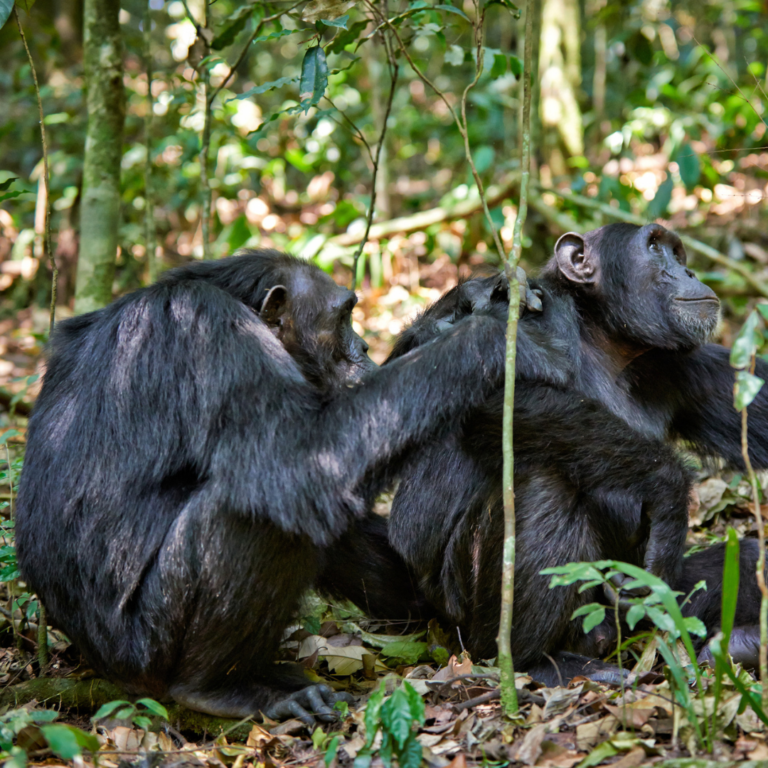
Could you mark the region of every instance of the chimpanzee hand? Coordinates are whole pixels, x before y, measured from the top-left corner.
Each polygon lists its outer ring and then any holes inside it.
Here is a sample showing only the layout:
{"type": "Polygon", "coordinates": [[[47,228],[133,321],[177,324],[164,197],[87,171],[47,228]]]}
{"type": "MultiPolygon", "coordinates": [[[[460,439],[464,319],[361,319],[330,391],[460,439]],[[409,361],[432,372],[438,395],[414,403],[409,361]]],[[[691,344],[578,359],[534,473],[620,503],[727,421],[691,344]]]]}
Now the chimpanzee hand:
{"type": "Polygon", "coordinates": [[[311,727],[315,724],[315,716],[322,722],[336,722],[340,716],[332,708],[335,703],[343,701],[349,704],[353,703],[353,697],[346,693],[335,693],[329,686],[322,684],[312,685],[288,695],[264,710],[264,714],[270,719],[279,720],[294,717],[311,727]]]}
{"type": "Polygon", "coordinates": [[[603,588],[605,594],[610,603],[615,606],[617,603],[621,612],[626,612],[633,604],[623,597],[643,597],[649,595],[651,590],[648,587],[640,585],[628,589],[624,586],[635,579],[624,574],[618,573],[610,577],[610,584],[606,583],[603,588]]]}

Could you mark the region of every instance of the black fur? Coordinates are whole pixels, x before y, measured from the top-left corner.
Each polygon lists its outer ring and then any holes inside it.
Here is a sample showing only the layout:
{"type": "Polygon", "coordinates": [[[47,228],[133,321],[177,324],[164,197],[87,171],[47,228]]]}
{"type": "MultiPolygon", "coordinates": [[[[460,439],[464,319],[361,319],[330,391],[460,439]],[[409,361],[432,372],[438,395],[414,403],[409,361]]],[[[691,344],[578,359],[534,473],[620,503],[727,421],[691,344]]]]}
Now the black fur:
{"type": "MultiPolygon", "coordinates": [[[[269,707],[307,680],[275,669],[271,660],[304,592],[314,585],[351,600],[381,618],[407,618],[422,607],[400,558],[389,549],[383,522],[371,514],[372,498],[409,455],[497,388],[503,376],[503,332],[495,318],[473,316],[394,364],[376,371],[349,320],[355,296],[310,264],[273,252],[255,252],[215,262],[198,263],[172,271],[156,284],[122,298],[103,310],[62,322],[53,336],[44,384],[31,419],[18,505],[17,542],[21,571],[47,607],[51,619],[76,643],[96,670],[135,693],[172,697],[190,706],[220,715],[245,716],[269,707]]],[[[271,710],[278,715],[297,714],[298,700],[271,710]]],[[[300,700],[305,707],[322,700],[314,691],[300,700]]]]}
{"type": "MultiPolygon", "coordinates": [[[[577,587],[549,589],[542,568],[605,558],[640,564],[682,589],[702,578],[712,584],[711,596],[698,596],[691,607],[714,630],[719,622],[717,588],[722,578],[722,556],[716,548],[683,561],[691,477],[672,444],[683,438],[704,456],[717,455],[740,467],[740,417],[732,405],[734,375],[725,348],[703,342],[717,322],[716,298],[685,266],[685,255],[677,236],[655,225],[642,228],[622,224],[606,226],[583,237],[568,235],[559,241],[556,254],[534,285],[542,295],[543,313],[523,315],[519,324],[514,425],[517,550],[512,648],[516,666],[552,683],[559,679],[546,655],[553,656],[564,678],[589,670],[582,658],[558,654],[569,649],[593,656],[605,649],[599,630],[584,638],[580,622],[570,618],[576,607],[602,597],[593,590],[579,595],[577,587]]],[[[501,438],[503,393],[498,391],[466,419],[461,429],[429,445],[405,473],[392,507],[389,540],[416,572],[428,597],[460,630],[469,650],[482,658],[496,655],[503,531],[501,438]]],[[[499,318],[507,316],[499,287],[471,280],[441,299],[406,331],[390,359],[413,340],[424,341],[440,319],[451,321],[463,316],[472,302],[462,296],[483,286],[499,318]]],[[[749,409],[751,458],[756,467],[768,467],[768,392],[763,390],[749,409]]],[[[739,602],[737,625],[755,625],[759,603],[753,590],[746,590],[739,602]]],[[[742,584],[754,573],[753,551],[746,541],[741,563],[749,562],[742,584]]],[[[758,374],[765,379],[768,367],[758,360],[758,374]]]]}

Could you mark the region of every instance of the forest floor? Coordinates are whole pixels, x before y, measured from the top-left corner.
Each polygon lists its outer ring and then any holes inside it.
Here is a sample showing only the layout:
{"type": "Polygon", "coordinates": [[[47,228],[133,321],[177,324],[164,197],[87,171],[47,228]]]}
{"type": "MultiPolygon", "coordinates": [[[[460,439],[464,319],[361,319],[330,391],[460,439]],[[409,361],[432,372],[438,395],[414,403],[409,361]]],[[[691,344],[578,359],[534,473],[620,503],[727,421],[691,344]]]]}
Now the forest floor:
{"type": "MultiPolygon", "coordinates": [[[[416,739],[416,750],[400,760],[401,767],[462,768],[466,766],[540,766],[544,768],[587,768],[602,764],[623,768],[659,764],[674,766],[753,761],[768,768],[768,731],[749,708],[740,712],[741,694],[727,682],[719,695],[717,730],[707,744],[702,743],[664,675],[657,637],[644,633],[622,653],[622,664],[633,673],[624,690],[578,678],[564,687],[544,688],[522,674],[516,679],[521,705],[517,718],[503,717],[497,691],[498,671],[489,660],[472,659],[434,623],[418,632],[364,620],[349,606],[328,606],[311,597],[304,616],[286,635],[283,658],[303,664],[308,675],[354,695],[356,702],[334,725],[310,730],[298,720],[233,723],[226,733],[171,717],[168,724],[155,718],[151,729],[131,718],[91,720],[99,702],[87,697],[62,708],[58,721],[95,734],[101,750],[64,762],[52,752],[31,720],[18,736],[33,765],[161,766],[324,766],[330,768],[367,765],[367,747],[372,747],[372,766],[382,765],[382,738],[393,722],[366,716],[365,701],[383,687],[388,696],[406,679],[424,705],[405,715],[405,742],[416,739]],[[370,745],[371,728],[379,726],[379,733],[370,745]]],[[[3,606],[0,611],[0,702],[13,701],[12,691],[21,691],[24,704],[16,719],[65,702],[63,696],[31,696],[25,686],[39,678],[58,678],[76,685],[94,677],[67,639],[54,630],[50,634],[51,660],[42,675],[35,658],[37,636],[33,619],[9,622],[11,612],[3,606]]],[[[423,267],[417,279],[405,280],[384,291],[366,290],[354,314],[355,327],[366,335],[373,359],[382,363],[394,337],[418,310],[456,283],[458,272],[447,260],[423,267]]],[[[690,544],[699,545],[722,539],[727,524],[735,528],[740,538],[753,532],[748,483],[734,473],[712,474],[699,472],[698,498],[691,508],[690,544]]],[[[39,383],[28,378],[41,371],[41,341],[47,322],[47,311],[27,309],[0,323],[0,388],[33,402],[39,383]]],[[[703,692],[696,700],[698,717],[713,710],[713,677],[704,670],[703,692]]],[[[5,425],[18,431],[9,442],[13,453],[23,448],[26,419],[17,417],[5,425]]],[[[0,605],[10,608],[18,583],[0,583],[0,605]]],[[[0,715],[0,737],[14,717],[6,711],[0,715]]],[[[388,506],[385,498],[379,506],[385,514],[388,506]]]]}

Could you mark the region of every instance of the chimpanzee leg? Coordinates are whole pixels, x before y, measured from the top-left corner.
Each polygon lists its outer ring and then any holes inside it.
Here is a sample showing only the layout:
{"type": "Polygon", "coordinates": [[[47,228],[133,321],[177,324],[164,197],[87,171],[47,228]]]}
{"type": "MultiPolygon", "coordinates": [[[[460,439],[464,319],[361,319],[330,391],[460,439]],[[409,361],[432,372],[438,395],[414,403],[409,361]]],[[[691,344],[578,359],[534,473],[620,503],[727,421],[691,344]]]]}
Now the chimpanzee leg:
{"type": "Polygon", "coordinates": [[[425,613],[427,602],[418,586],[418,579],[413,575],[404,561],[389,544],[387,520],[379,515],[371,513],[354,524],[352,528],[326,550],[323,559],[323,565],[317,585],[319,591],[332,597],[349,600],[372,618],[396,621],[409,621],[421,618],[425,613]]]}
{"type": "MultiPolygon", "coordinates": [[[[708,631],[708,639],[720,629],[725,555],[725,544],[719,543],[684,558],[683,578],[674,588],[683,593],[683,600],[690,594],[690,599],[681,607],[684,616],[696,616],[703,621],[708,631]],[[706,582],[708,589],[692,592],[694,586],[702,580],[706,582]]],[[[729,644],[729,651],[734,660],[749,668],[756,668],[759,664],[760,633],[759,618],[761,595],[756,579],[756,571],[759,554],[758,542],[753,539],[740,540],[739,558],[739,587],[734,624],[729,644]]],[[[700,660],[711,660],[712,656],[707,643],[700,653],[700,660]]]]}

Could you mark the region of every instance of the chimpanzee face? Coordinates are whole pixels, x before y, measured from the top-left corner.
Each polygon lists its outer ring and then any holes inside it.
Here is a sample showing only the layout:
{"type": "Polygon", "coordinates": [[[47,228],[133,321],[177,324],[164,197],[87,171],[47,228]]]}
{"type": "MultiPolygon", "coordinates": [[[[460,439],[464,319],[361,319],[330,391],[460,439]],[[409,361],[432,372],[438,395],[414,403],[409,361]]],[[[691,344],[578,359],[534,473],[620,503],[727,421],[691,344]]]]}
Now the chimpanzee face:
{"type": "Polygon", "coordinates": [[[352,311],[358,300],[353,292],[336,284],[330,277],[314,266],[307,264],[307,269],[294,269],[283,278],[286,285],[277,285],[270,290],[264,301],[259,314],[298,363],[307,379],[323,390],[358,383],[375,365],[368,356],[368,345],[352,328],[352,311]]]}
{"type": "Polygon", "coordinates": [[[641,227],[625,224],[613,224],[583,235],[569,233],[560,238],[556,246],[555,258],[559,272],[583,297],[582,303],[586,312],[594,317],[600,326],[614,337],[641,348],[679,349],[699,346],[707,341],[716,328],[719,316],[719,301],[714,292],[700,281],[686,265],[686,253],[678,236],[659,225],[652,224],[641,227]]]}

